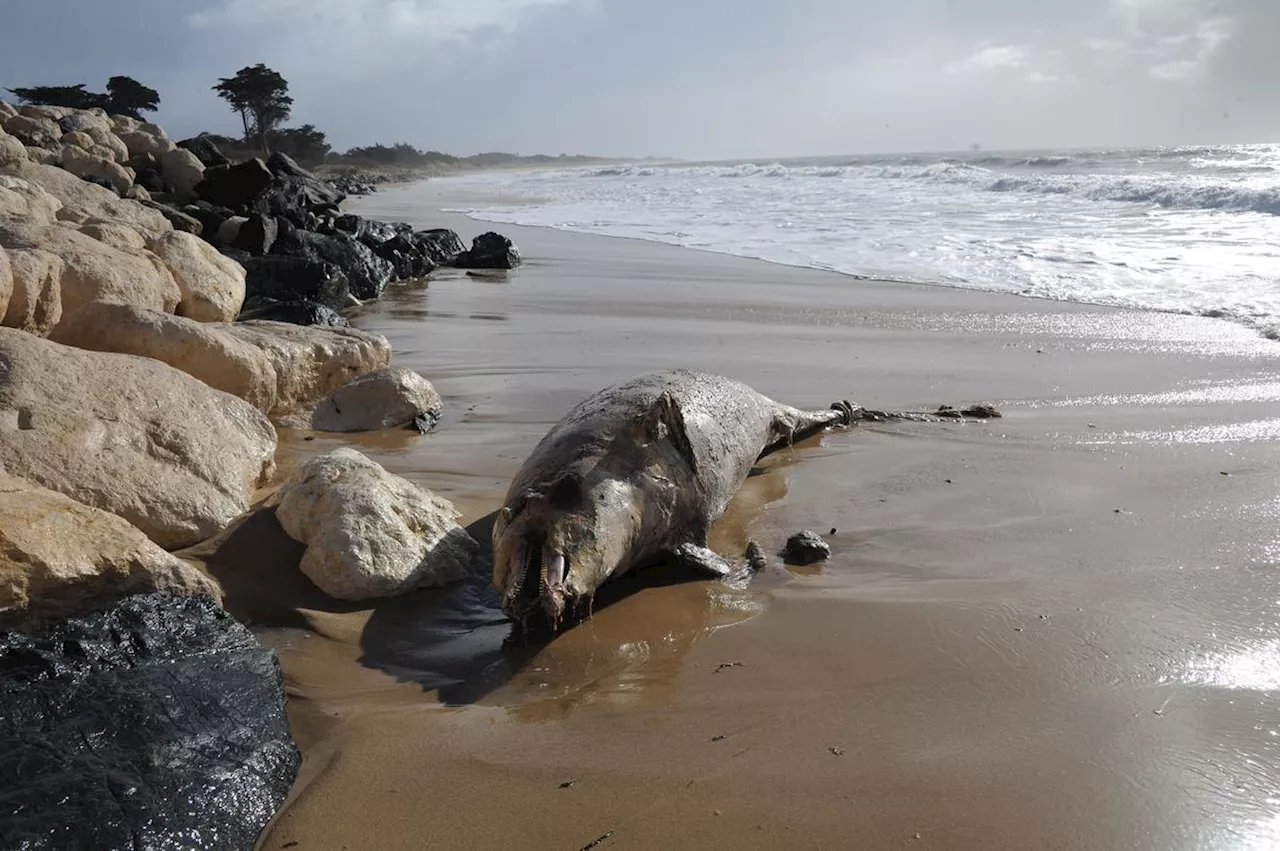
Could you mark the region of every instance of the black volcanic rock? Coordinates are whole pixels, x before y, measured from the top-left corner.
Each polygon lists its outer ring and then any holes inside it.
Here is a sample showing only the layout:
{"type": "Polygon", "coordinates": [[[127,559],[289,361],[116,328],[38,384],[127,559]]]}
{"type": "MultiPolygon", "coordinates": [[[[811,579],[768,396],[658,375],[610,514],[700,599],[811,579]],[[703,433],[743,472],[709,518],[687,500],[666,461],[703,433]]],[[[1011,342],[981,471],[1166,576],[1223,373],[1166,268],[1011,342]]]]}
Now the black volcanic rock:
{"type": "Polygon", "coordinates": [[[451,230],[442,228],[419,231],[415,235],[417,242],[422,245],[432,262],[439,266],[449,264],[460,254],[465,251],[465,246],[457,233],[451,230]]]}
{"type": "Polygon", "coordinates": [[[453,258],[453,266],[464,269],[515,269],[521,264],[522,259],[515,245],[507,238],[495,232],[487,232],[474,239],[471,249],[460,254],[453,258]]]}
{"type": "Polygon", "coordinates": [[[0,848],[57,851],[114,851],[118,849],[250,849],[289,791],[301,761],[285,717],[283,679],[275,656],[209,598],[150,594],[131,597],[85,618],[70,619],[37,634],[0,633],[0,848]]]}
{"type": "Polygon", "coordinates": [[[247,252],[252,256],[260,257],[269,253],[278,237],[279,229],[278,220],[273,217],[255,214],[242,223],[229,247],[247,252]]]}
{"type": "Polygon", "coordinates": [[[262,160],[254,158],[232,166],[207,168],[201,181],[194,188],[199,197],[215,205],[237,210],[245,208],[259,199],[272,186],[273,175],[262,160]]]}
{"type": "Polygon", "coordinates": [[[230,161],[210,138],[206,136],[198,136],[176,142],[177,147],[184,148],[192,152],[206,168],[217,166],[230,166],[230,161]]]}
{"type": "Polygon", "coordinates": [[[400,280],[423,277],[430,273],[435,267],[424,244],[416,239],[414,234],[401,233],[375,247],[373,251],[376,255],[387,260],[393,265],[395,277],[400,280]]]}
{"type": "Polygon", "coordinates": [[[336,264],[318,258],[281,255],[252,256],[243,251],[229,251],[224,249],[223,253],[241,263],[246,272],[246,298],[261,297],[284,301],[311,301],[339,310],[349,305],[350,280],[336,264]]]}
{"type": "MultiPolygon", "coordinates": [[[[378,298],[394,274],[394,267],[391,262],[372,253],[368,247],[350,235],[338,232],[328,236],[297,229],[287,233],[283,227],[272,249],[273,255],[281,255],[315,261],[323,261],[334,264],[347,278],[351,293],[361,300],[378,298]]],[[[312,299],[326,303],[325,299],[312,299]]]]}
{"type": "Polygon", "coordinates": [[[313,325],[335,327],[349,327],[350,323],[344,317],[331,307],[311,301],[303,300],[294,300],[284,301],[259,297],[254,297],[246,300],[238,318],[240,320],[251,320],[256,319],[283,322],[299,325],[313,325]]]}

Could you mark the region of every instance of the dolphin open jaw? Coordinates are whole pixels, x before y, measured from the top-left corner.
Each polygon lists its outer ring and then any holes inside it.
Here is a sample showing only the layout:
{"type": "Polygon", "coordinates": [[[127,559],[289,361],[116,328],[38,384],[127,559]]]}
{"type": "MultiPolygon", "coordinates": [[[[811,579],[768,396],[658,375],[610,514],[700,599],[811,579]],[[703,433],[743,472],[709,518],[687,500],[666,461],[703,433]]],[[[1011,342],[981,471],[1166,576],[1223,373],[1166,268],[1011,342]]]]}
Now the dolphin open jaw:
{"type": "Polygon", "coordinates": [[[530,620],[541,614],[554,631],[558,627],[570,600],[570,590],[567,585],[569,565],[564,554],[543,545],[537,541],[529,541],[517,556],[517,567],[511,573],[512,579],[503,596],[502,605],[506,614],[522,629],[527,628],[530,620]]]}

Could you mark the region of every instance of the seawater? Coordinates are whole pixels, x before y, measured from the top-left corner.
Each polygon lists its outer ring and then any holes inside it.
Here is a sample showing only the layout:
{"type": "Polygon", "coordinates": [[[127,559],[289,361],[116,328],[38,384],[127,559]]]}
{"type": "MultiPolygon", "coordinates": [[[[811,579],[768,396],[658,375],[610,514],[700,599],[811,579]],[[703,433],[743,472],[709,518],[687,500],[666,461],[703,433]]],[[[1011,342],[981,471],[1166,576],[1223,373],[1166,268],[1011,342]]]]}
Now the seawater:
{"type": "Polygon", "coordinates": [[[936,284],[1072,301],[1227,316],[1272,333],[1280,326],[1280,145],[814,158],[778,161],[616,165],[531,172],[494,172],[447,179],[514,202],[458,211],[482,220],[645,239],[870,278],[936,284]]]}

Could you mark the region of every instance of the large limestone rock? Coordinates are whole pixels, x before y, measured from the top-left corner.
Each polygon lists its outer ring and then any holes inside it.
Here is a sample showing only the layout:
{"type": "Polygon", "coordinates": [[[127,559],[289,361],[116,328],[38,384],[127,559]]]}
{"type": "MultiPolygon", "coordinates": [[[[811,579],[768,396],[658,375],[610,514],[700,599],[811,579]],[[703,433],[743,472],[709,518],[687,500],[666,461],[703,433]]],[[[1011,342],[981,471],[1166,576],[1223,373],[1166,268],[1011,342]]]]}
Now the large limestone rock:
{"type": "Polygon", "coordinates": [[[65,265],[60,283],[63,311],[68,313],[93,301],[115,301],[172,313],[180,301],[181,293],[171,274],[156,256],[148,252],[134,253],[118,249],[62,224],[44,225],[9,219],[0,221],[0,247],[45,250],[60,257],[65,265]]]}
{"type": "Polygon", "coordinates": [[[117,515],[78,503],[69,497],[0,471],[0,627],[27,629],[49,619],[76,616],[98,606],[135,593],[159,592],[221,596],[216,584],[195,567],[171,555],[117,515]]]}
{"type": "Polygon", "coordinates": [[[59,166],[61,159],[61,151],[60,146],[55,150],[29,146],[25,148],[28,160],[39,165],[52,166],[59,166]]]}
{"type": "Polygon", "coordinates": [[[203,178],[204,166],[196,155],[187,149],[175,147],[161,155],[160,162],[162,176],[173,186],[175,194],[184,198],[193,199],[197,196],[193,189],[203,178]]]}
{"type": "Polygon", "coordinates": [[[110,190],[79,178],[64,169],[24,160],[0,167],[0,175],[7,175],[41,187],[61,202],[62,206],[58,213],[58,219],[79,224],[89,220],[112,221],[130,226],[149,239],[172,230],[172,226],[162,214],[135,201],[120,198],[110,190]]]}
{"type": "Polygon", "coordinates": [[[17,218],[38,223],[51,224],[57,220],[57,215],[63,206],[62,202],[38,185],[19,178],[0,175],[0,217],[17,218]]]}
{"type": "Polygon", "coordinates": [[[207,242],[190,233],[172,230],[151,241],[150,250],[161,259],[173,276],[182,295],[176,312],[189,318],[207,322],[228,322],[236,319],[245,298],[245,270],[239,264],[223,255],[207,242]]]}
{"type": "Polygon", "coordinates": [[[18,115],[17,108],[8,102],[0,101],[0,124],[2,124],[9,119],[18,115]]]}
{"type": "Polygon", "coordinates": [[[89,236],[112,247],[131,253],[139,253],[145,251],[147,247],[146,242],[138,232],[126,226],[112,222],[89,221],[79,228],[80,232],[89,236]]]}
{"type": "Polygon", "coordinates": [[[126,163],[129,159],[130,155],[127,147],[121,139],[114,133],[99,126],[90,125],[82,131],[90,137],[94,143],[93,150],[103,149],[110,152],[113,159],[119,163],[126,163]]]}
{"type": "Polygon", "coordinates": [[[73,146],[89,152],[97,143],[86,133],[78,131],[65,132],[61,138],[61,142],[64,146],[73,146]]]}
{"type": "Polygon", "coordinates": [[[39,104],[28,104],[19,107],[19,114],[28,117],[50,120],[56,123],[61,119],[70,111],[67,107],[39,104]]]}
{"type": "Polygon", "coordinates": [[[419,587],[438,586],[464,578],[478,551],[477,544],[457,522],[459,514],[450,502],[388,472],[355,450],[343,448],[317,457],[302,465],[268,501],[286,534],[307,546],[299,567],[320,590],[340,600],[361,600],[399,595],[419,587]]]}
{"type": "Polygon", "coordinates": [[[257,347],[267,355],[277,375],[276,403],[271,419],[281,425],[304,427],[309,425],[312,405],[330,392],[359,376],[386,367],[391,357],[391,344],[382,336],[350,328],[330,327],[307,327],[272,321],[253,320],[233,323],[225,328],[226,332],[257,347]]]}
{"type": "Polygon", "coordinates": [[[27,149],[19,139],[8,134],[0,128],[0,167],[16,162],[28,159],[27,149]]]}
{"type": "Polygon", "coordinates": [[[59,125],[64,132],[82,132],[94,129],[100,132],[109,133],[114,133],[115,129],[111,119],[104,110],[97,108],[86,110],[70,110],[63,118],[58,121],[59,125]]]}
{"type": "Polygon", "coordinates": [[[52,148],[58,146],[62,133],[61,128],[51,119],[34,115],[20,114],[4,122],[4,129],[8,134],[17,138],[27,147],[52,148]]]}
{"type": "Polygon", "coordinates": [[[64,169],[85,180],[93,179],[105,181],[119,194],[123,194],[132,184],[133,180],[131,175],[123,166],[111,159],[96,155],[79,147],[68,145],[62,148],[61,164],[64,169]]]}
{"type": "Polygon", "coordinates": [[[2,320],[7,310],[9,302],[12,296],[14,284],[12,268],[6,249],[0,248],[0,320],[2,320]]]}
{"type": "Polygon", "coordinates": [[[119,138],[125,146],[129,157],[148,154],[160,160],[167,151],[174,150],[175,144],[166,138],[161,138],[142,129],[129,132],[118,133],[119,138]]]}
{"type": "Polygon", "coordinates": [[[38,336],[47,336],[62,318],[61,281],[65,266],[60,258],[44,250],[6,250],[13,279],[13,286],[7,308],[0,322],[3,326],[16,328],[38,336]]]}
{"type": "Polygon", "coordinates": [[[51,336],[52,340],[82,349],[129,354],[156,359],[199,379],[210,386],[243,399],[263,413],[270,413],[276,404],[277,377],[270,359],[261,349],[228,333],[225,325],[204,322],[121,304],[94,303],[64,317],[51,336]]]}
{"type": "Polygon", "coordinates": [[[317,430],[333,432],[362,432],[407,425],[421,415],[432,425],[439,416],[443,406],[440,396],[426,379],[412,370],[400,367],[390,367],[366,374],[334,390],[317,404],[312,415],[311,427],[317,430]]]}
{"type": "Polygon", "coordinates": [[[210,538],[247,509],[253,491],[265,483],[273,469],[276,434],[268,419],[249,404],[153,359],[78,350],[10,329],[0,329],[0,463],[8,472],[124,518],[161,546],[173,550],[210,538]]]}
{"type": "Polygon", "coordinates": [[[111,115],[110,119],[114,129],[117,134],[121,134],[136,131],[143,122],[130,116],[118,115],[111,115]]]}

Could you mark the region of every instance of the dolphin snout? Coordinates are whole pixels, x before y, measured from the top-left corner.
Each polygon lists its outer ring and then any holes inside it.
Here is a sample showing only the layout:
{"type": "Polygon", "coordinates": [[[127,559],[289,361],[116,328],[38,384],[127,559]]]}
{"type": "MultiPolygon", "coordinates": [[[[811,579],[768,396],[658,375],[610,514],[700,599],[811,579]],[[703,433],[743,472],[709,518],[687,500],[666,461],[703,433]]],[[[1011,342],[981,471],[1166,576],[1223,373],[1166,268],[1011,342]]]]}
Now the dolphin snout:
{"type": "Polygon", "coordinates": [[[568,564],[564,554],[549,547],[532,545],[521,550],[517,556],[519,560],[509,574],[511,578],[503,598],[503,607],[508,616],[522,625],[539,607],[554,626],[558,624],[566,607],[569,591],[567,584],[568,564]]]}

